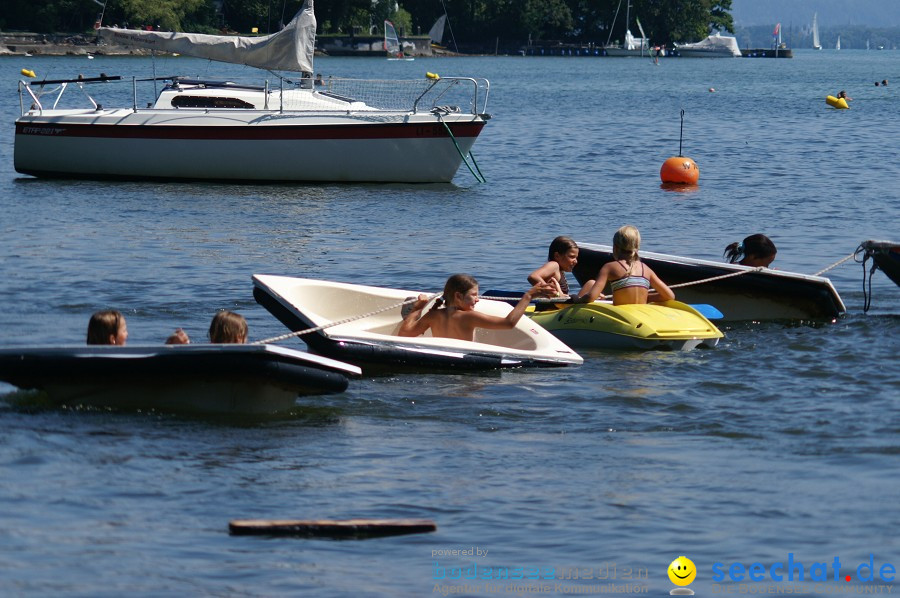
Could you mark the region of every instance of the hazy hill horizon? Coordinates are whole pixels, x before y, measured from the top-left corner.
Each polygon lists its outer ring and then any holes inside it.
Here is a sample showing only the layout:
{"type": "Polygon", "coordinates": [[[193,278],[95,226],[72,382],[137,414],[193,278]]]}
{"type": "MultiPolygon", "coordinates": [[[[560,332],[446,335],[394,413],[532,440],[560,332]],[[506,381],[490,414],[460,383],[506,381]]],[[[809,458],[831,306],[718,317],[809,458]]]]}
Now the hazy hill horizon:
{"type": "Polygon", "coordinates": [[[818,23],[820,28],[847,25],[857,25],[879,27],[893,27],[900,26],[900,2],[895,0],[732,0],[732,14],[736,26],[745,27],[758,25],[781,23],[785,27],[792,25],[796,27],[810,24],[814,13],[818,13],[818,23]]]}

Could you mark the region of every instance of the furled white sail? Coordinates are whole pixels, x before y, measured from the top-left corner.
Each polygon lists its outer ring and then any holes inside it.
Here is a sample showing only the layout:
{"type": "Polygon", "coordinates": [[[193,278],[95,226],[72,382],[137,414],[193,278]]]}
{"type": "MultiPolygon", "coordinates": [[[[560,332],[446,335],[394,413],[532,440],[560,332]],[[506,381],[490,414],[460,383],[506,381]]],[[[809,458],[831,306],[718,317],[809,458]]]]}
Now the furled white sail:
{"type": "Polygon", "coordinates": [[[235,64],[240,64],[265,69],[313,73],[313,60],[315,44],[316,19],[314,13],[314,0],[305,0],[304,5],[287,26],[276,34],[260,37],[229,36],[188,33],[148,31],[102,27],[100,35],[109,42],[125,46],[144,48],[235,64]]]}

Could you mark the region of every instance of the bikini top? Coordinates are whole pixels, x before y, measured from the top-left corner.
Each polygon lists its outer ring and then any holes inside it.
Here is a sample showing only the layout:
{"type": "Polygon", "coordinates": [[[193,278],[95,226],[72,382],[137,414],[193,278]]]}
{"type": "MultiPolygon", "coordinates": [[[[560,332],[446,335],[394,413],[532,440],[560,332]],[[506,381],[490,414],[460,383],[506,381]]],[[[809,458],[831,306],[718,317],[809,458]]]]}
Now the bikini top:
{"type": "Polygon", "coordinates": [[[650,280],[644,276],[644,266],[641,262],[641,276],[626,276],[609,282],[610,287],[613,292],[626,288],[639,287],[649,290],[650,288],[650,280]]]}
{"type": "Polygon", "coordinates": [[[569,293],[569,289],[565,274],[564,272],[560,271],[560,276],[559,283],[560,289],[563,294],[568,295],[569,293]]]}

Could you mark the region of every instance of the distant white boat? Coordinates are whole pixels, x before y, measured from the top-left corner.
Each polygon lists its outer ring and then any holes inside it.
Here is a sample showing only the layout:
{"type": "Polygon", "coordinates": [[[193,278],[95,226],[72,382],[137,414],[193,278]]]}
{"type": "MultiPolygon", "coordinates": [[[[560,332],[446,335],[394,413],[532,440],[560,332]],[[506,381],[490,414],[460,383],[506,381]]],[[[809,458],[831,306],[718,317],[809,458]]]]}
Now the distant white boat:
{"type": "Polygon", "coordinates": [[[841,45],[840,36],[838,36],[837,41],[835,47],[836,50],[841,50],[841,45]]]}
{"type": "Polygon", "coordinates": [[[813,49],[817,50],[821,50],[822,48],[819,37],[819,32],[817,22],[817,13],[814,13],[813,21],[812,23],[813,49]]]}
{"type": "Polygon", "coordinates": [[[711,35],[699,42],[683,44],[675,44],[675,49],[680,57],[741,57],[742,55],[735,37],[731,36],[721,36],[718,32],[714,35],[711,35]]]}

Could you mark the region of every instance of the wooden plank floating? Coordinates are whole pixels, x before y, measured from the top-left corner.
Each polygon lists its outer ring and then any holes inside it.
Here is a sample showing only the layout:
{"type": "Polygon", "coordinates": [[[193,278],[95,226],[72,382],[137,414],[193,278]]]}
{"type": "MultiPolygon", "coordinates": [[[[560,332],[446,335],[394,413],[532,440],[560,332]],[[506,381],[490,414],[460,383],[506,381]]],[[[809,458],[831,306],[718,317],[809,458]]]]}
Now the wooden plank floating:
{"type": "Polygon", "coordinates": [[[436,531],[437,527],[433,521],[425,519],[359,519],[337,520],[274,520],[252,519],[250,520],[233,520],[229,522],[229,532],[233,535],[257,535],[315,537],[349,539],[359,539],[431,532],[436,531]]]}

